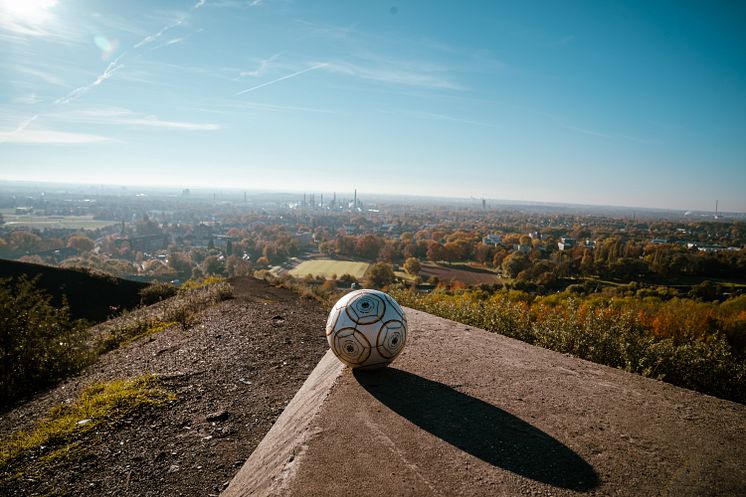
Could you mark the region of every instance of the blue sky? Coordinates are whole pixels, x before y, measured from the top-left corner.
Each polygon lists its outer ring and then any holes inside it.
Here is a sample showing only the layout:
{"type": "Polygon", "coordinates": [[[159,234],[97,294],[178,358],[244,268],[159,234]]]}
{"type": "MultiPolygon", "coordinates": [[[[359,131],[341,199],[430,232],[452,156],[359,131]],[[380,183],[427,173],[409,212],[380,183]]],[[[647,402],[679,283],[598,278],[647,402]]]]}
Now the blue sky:
{"type": "Polygon", "coordinates": [[[746,4],[739,2],[509,2],[218,0],[170,1],[0,0],[0,179],[245,188],[329,192],[359,191],[688,209],[712,209],[717,198],[723,211],[746,211],[746,4]]]}

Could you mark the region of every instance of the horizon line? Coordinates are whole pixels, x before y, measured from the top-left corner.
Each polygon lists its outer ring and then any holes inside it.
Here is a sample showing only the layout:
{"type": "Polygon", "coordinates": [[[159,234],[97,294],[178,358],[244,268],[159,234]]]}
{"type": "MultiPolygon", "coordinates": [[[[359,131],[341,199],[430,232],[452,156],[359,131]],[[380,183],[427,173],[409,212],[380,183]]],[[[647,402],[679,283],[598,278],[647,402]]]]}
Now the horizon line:
{"type": "MultiPolygon", "coordinates": [[[[370,191],[367,195],[376,196],[461,201],[472,201],[477,205],[483,200],[490,202],[496,202],[500,205],[513,205],[576,208],[595,208],[618,209],[634,211],[659,211],[684,214],[689,213],[711,213],[715,214],[715,210],[691,209],[664,207],[652,207],[586,203],[575,203],[534,200],[523,200],[504,198],[453,196],[447,195],[391,193],[370,191]]],[[[187,184],[149,184],[90,182],[30,179],[12,179],[0,178],[0,184],[21,183],[35,185],[69,185],[93,187],[110,187],[145,188],[153,190],[164,189],[199,191],[208,191],[215,190],[235,192],[257,192],[283,194],[324,193],[351,193],[344,189],[323,191],[294,189],[266,188],[243,188],[232,185],[191,186],[187,184]]],[[[746,211],[726,211],[719,209],[716,214],[723,215],[730,214],[745,215],[746,211]]]]}

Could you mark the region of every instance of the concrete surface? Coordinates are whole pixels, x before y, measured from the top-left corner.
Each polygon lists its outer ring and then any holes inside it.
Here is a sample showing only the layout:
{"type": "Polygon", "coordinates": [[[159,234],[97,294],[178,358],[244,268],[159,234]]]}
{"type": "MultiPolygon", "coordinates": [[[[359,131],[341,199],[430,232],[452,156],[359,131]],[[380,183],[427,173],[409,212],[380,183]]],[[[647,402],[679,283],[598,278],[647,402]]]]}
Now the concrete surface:
{"type": "Polygon", "coordinates": [[[377,372],[359,373],[332,367],[334,358],[327,355],[292,402],[248,461],[223,496],[269,495],[314,496],[453,496],[578,495],[671,496],[746,495],[746,407],[560,354],[407,308],[410,331],[407,348],[391,367],[377,372]],[[313,406],[301,411],[296,406],[313,406]]]}

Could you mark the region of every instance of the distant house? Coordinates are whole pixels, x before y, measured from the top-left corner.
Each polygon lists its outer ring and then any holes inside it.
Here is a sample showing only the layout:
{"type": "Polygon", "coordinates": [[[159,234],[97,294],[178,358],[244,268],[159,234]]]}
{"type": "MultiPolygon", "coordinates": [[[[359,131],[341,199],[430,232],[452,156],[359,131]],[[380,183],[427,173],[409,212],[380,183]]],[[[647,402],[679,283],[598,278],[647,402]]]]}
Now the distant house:
{"type": "Polygon", "coordinates": [[[129,245],[132,251],[152,252],[166,248],[169,240],[169,236],[162,234],[154,234],[152,235],[144,235],[125,238],[121,238],[114,240],[115,247],[119,248],[125,243],[129,245]]]}
{"type": "Polygon", "coordinates": [[[78,251],[76,249],[67,247],[63,247],[61,248],[41,251],[31,254],[26,255],[35,255],[52,261],[58,263],[66,259],[77,255],[78,251]]]}
{"type": "Polygon", "coordinates": [[[343,228],[346,232],[348,235],[357,233],[358,228],[356,225],[350,224],[345,224],[344,223],[343,228]]]}
{"type": "Polygon", "coordinates": [[[559,241],[558,242],[558,247],[560,251],[568,250],[574,248],[577,244],[576,240],[574,238],[566,237],[561,237],[559,241]]]}
{"type": "Polygon", "coordinates": [[[229,243],[233,244],[234,243],[240,242],[240,237],[235,237],[227,235],[216,235],[212,237],[215,248],[226,251],[229,243]]]}
{"type": "Polygon", "coordinates": [[[660,245],[669,243],[668,242],[668,240],[663,238],[655,238],[651,240],[652,245],[653,244],[660,245]]]}
{"type": "Polygon", "coordinates": [[[496,247],[502,243],[502,240],[501,235],[497,234],[490,234],[482,238],[482,243],[486,245],[490,245],[496,247]]]}
{"type": "Polygon", "coordinates": [[[719,245],[711,244],[706,244],[694,243],[690,242],[685,245],[690,249],[695,248],[701,252],[717,252],[727,250],[741,250],[737,247],[724,247],[719,245]]]}
{"type": "Polygon", "coordinates": [[[15,210],[15,215],[29,215],[33,213],[33,207],[16,207],[15,210]]]}

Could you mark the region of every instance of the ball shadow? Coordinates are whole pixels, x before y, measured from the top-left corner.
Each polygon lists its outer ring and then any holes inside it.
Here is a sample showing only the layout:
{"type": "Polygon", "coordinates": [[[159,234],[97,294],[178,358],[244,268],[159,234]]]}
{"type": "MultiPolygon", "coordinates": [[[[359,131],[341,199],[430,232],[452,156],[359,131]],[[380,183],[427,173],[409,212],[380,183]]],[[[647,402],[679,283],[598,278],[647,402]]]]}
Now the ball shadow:
{"type": "Polygon", "coordinates": [[[513,415],[479,399],[459,392],[448,386],[395,368],[387,368],[379,371],[353,371],[354,376],[363,388],[385,405],[414,424],[456,447],[486,462],[530,479],[559,487],[585,492],[600,485],[599,477],[591,465],[565,445],[546,433],[513,415]]]}

